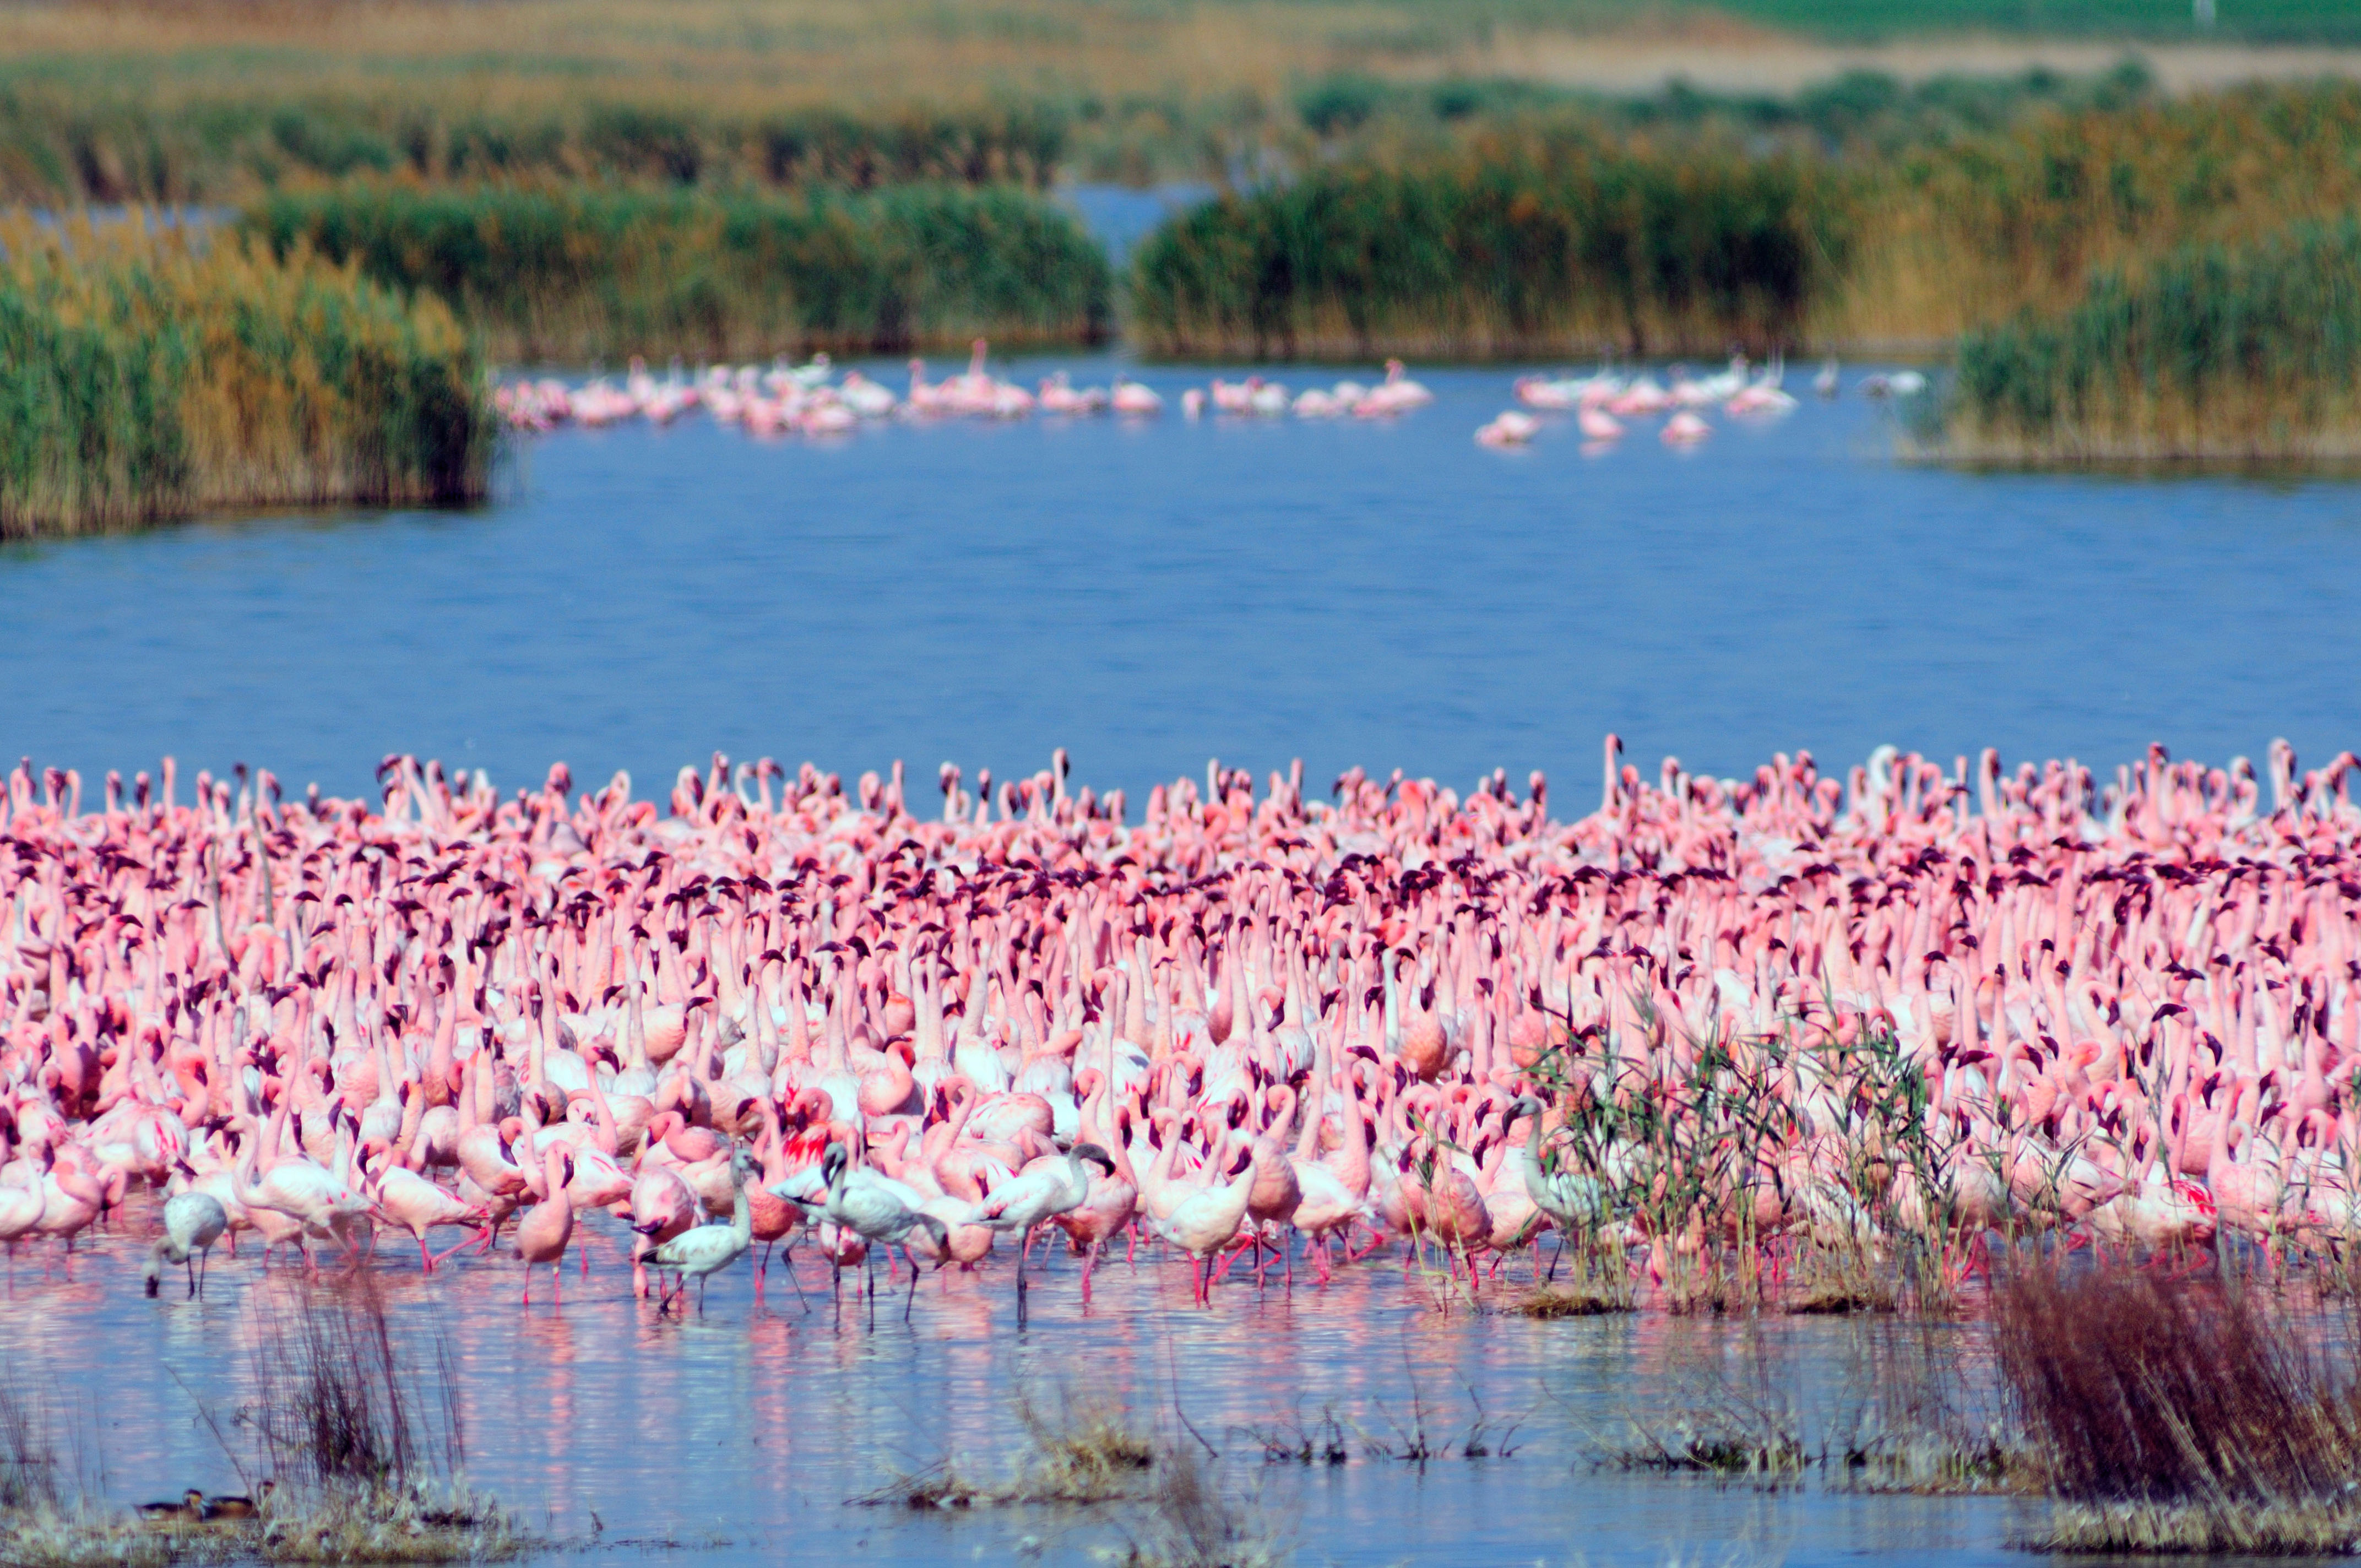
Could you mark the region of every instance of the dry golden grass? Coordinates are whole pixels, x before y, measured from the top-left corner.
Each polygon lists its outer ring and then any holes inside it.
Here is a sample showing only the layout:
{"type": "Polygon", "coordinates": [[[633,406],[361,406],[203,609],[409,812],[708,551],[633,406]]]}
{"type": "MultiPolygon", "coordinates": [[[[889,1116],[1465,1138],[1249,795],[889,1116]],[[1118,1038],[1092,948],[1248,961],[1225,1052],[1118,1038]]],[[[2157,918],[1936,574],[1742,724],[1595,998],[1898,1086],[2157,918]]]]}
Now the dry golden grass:
{"type": "MultiPolygon", "coordinates": [[[[506,103],[564,99],[604,88],[674,99],[689,93],[716,112],[745,104],[948,102],[1016,92],[1082,88],[1101,93],[1277,92],[1300,76],[1351,66],[1415,75],[1477,67],[1488,57],[1493,28],[1441,22],[1432,7],[1400,4],[1107,4],[1096,0],[544,0],[495,4],[196,0],[196,4],[17,5],[0,13],[0,75],[83,81],[175,96],[295,89],[488,94],[506,103]]],[[[1605,9],[1576,8],[1595,22],[1605,9]]]]}
{"type": "Polygon", "coordinates": [[[2342,1498],[2296,1502],[2278,1501],[2226,1507],[2214,1502],[2168,1504],[2139,1502],[2053,1504],[2039,1523],[2013,1543],[2028,1552],[2070,1554],[2296,1556],[2345,1556],[2361,1544],[2361,1501],[2342,1498]]]}

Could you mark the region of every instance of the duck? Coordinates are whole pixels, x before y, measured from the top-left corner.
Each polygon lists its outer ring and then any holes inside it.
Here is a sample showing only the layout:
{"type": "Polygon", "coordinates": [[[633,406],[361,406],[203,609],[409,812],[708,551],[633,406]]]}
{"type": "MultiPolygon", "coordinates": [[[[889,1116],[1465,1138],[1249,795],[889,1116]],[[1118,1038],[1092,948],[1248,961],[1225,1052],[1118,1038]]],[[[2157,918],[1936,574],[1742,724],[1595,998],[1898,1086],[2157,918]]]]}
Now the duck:
{"type": "Polygon", "coordinates": [[[205,1500],[209,1517],[228,1519],[244,1519],[257,1518],[266,1511],[276,1483],[269,1479],[263,1479],[253,1495],[219,1496],[205,1500]]]}
{"type": "Polygon", "coordinates": [[[159,1524],[202,1522],[213,1516],[200,1489],[189,1488],[181,1500],[146,1503],[138,1506],[138,1512],[144,1519],[159,1524]]]}

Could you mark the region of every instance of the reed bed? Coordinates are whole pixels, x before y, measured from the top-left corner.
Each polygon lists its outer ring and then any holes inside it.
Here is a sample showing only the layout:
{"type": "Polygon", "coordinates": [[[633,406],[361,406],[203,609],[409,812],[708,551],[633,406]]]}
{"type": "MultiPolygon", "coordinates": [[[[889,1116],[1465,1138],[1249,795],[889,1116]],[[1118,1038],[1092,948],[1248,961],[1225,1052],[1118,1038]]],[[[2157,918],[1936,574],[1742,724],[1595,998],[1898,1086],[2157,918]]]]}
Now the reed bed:
{"type": "Polygon", "coordinates": [[[1388,165],[1345,160],[1176,216],[1138,249],[1132,287],[1137,330],[1153,347],[1174,355],[1359,356],[1383,353],[1464,356],[1718,355],[1732,347],[1936,353],[1963,333],[2030,310],[2062,311],[2080,300],[2093,277],[2114,269],[2135,278],[2176,246],[2250,243],[2296,222],[2361,204],[2361,86],[2327,83],[2252,89],[2167,103],[2127,92],[2121,102],[2020,115],[2005,128],[1886,153],[1784,141],[1764,151],[1739,135],[1607,137],[1588,122],[1488,126],[1446,153],[1388,165]]]}
{"type": "MultiPolygon", "coordinates": [[[[717,84],[715,64],[609,75],[578,60],[516,60],[485,78],[410,67],[398,88],[325,67],[271,79],[211,82],[194,60],[159,62],[151,78],[118,57],[104,78],[57,71],[56,61],[0,63],[0,199],[49,205],[91,203],[218,203],[358,174],[398,175],[435,182],[526,179],[776,188],[818,183],[857,189],[907,182],[1048,185],[1060,176],[1132,182],[1224,177],[1235,169],[1352,156],[1396,163],[1512,126],[1682,139],[1732,135],[1808,151],[1894,151],[2005,127],[2037,111],[2117,106],[2152,95],[2152,82],[2136,60],[2093,77],[2037,71],[1988,77],[1944,76],[1912,84],[1879,72],[1850,71],[1788,95],[1708,93],[1678,82],[1642,94],[1610,94],[1482,72],[1399,74],[1402,61],[1313,74],[1292,82],[1171,80],[1118,90],[1055,78],[977,91],[965,77],[919,97],[833,92],[783,102],[775,91],[717,84]]],[[[942,76],[917,64],[911,82],[942,76]]]]}
{"type": "Polygon", "coordinates": [[[2361,223],[2349,220],[2301,225],[2254,246],[2187,247],[2138,276],[2103,273],[2074,308],[2050,316],[2027,312],[2015,321],[1964,336],[1935,451],[1955,457],[2039,460],[2361,457],[2361,223]]]}
{"type": "Polygon", "coordinates": [[[2281,1554],[2349,1552],[2361,1538],[2360,1387],[2349,1365],[2331,1357],[2316,1330],[2251,1291],[2124,1270],[2095,1271],[2069,1279],[2048,1268],[2015,1273],[1999,1294],[1995,1321],[1999,1366],[2013,1415],[2028,1436],[2040,1478],[2058,1503],[2024,1544],[2037,1551],[2281,1554]]]}
{"type": "Polygon", "coordinates": [[[35,82],[0,90],[0,199],[24,203],[206,203],[246,199],[262,192],[367,173],[401,174],[435,181],[527,178],[767,186],[826,183],[857,189],[911,181],[1047,185],[1067,146],[1067,111],[1053,101],[934,106],[763,108],[757,104],[717,107],[691,93],[489,103],[428,94],[319,91],[220,96],[175,104],[35,82]]]}
{"type": "Polygon", "coordinates": [[[1136,324],[1156,350],[1175,355],[1342,357],[1399,353],[1441,357],[1721,350],[1735,343],[1767,347],[1797,336],[1805,310],[1841,266],[1848,236],[1822,175],[1801,161],[1637,156],[1587,147],[1418,170],[1342,167],[1213,203],[1171,220],[1141,247],[1134,266],[1136,324]]]}
{"type": "Polygon", "coordinates": [[[410,300],[299,247],[281,258],[234,239],[194,247],[181,233],[133,223],[49,229],[19,218],[0,226],[0,537],[68,533],[147,523],[214,508],[286,504],[450,504],[484,495],[497,429],[479,358],[449,312],[431,300],[410,300]]]}
{"type": "Polygon", "coordinates": [[[2154,75],[2136,57],[2129,56],[2107,71],[2078,75],[2040,69],[1985,75],[1945,73],[1913,82],[1874,70],[1849,69],[1790,93],[1712,92],[1676,79],[1648,93],[1610,93],[1508,76],[1473,74],[1410,79],[1359,71],[1332,72],[1299,84],[1288,101],[1295,120],[1327,150],[1397,160],[1451,140],[1510,133],[1644,136],[1656,142],[1737,137],[1754,148],[1774,145],[1797,152],[1880,156],[2005,130],[2039,114],[2119,110],[2158,98],[2154,75]]]}
{"type": "Polygon", "coordinates": [[[860,194],[818,190],[789,195],[505,185],[447,190],[375,181],[270,197],[247,211],[244,229],[276,255],[316,252],[396,289],[430,291],[451,303],[500,358],[577,361],[634,353],[735,357],[817,349],[881,351],[965,344],[979,334],[1011,344],[1094,343],[1108,331],[1110,277],[1104,255],[1071,214],[1044,199],[1016,189],[904,185],[860,194]]]}

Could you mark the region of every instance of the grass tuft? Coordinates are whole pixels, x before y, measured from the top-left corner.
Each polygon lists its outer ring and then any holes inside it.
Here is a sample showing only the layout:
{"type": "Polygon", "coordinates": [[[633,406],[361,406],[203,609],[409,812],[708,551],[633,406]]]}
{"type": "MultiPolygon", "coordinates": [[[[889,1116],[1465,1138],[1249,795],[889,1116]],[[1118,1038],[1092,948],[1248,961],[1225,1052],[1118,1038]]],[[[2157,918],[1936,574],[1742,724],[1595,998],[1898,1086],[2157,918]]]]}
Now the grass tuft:
{"type": "Polygon", "coordinates": [[[1627,1313],[1636,1310],[1636,1291],[1627,1284],[1611,1281],[1575,1281],[1568,1284],[1539,1287],[1518,1298],[1511,1310],[1521,1316],[1545,1321],[1627,1313]]]}
{"type": "Polygon", "coordinates": [[[1168,1448],[1133,1424],[1126,1411],[1115,1405],[1064,1399],[1054,1412],[1044,1412],[1027,1398],[1020,1398],[1016,1416],[1027,1440],[1027,1447],[1008,1475],[994,1484],[961,1474],[950,1460],[893,1478],[876,1490],[850,1499],[855,1505],[914,1508],[966,1508],[1030,1504],[1093,1505],[1136,1498],[1150,1486],[1152,1470],[1169,1455],[1168,1448]]]}

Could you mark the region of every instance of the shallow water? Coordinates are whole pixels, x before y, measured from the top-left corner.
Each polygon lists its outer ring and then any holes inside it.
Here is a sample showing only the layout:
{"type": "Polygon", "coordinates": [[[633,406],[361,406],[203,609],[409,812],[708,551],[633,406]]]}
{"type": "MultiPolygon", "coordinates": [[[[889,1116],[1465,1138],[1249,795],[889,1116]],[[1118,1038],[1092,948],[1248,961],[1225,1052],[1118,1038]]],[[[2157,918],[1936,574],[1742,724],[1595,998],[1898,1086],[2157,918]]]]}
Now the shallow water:
{"type": "MultiPolygon", "coordinates": [[[[1691,768],[1730,774],[1800,746],[1839,766],[1888,740],[1945,759],[1992,743],[2011,760],[2074,754],[2107,772],[2154,740],[2218,762],[2286,734],[2315,762],[2354,740],[2349,607],[2361,600],[2361,491],[2349,482],[1967,474],[1895,465],[1879,411],[1853,394],[1753,426],[1727,420],[1698,451],[1669,452],[1642,426],[1617,450],[1588,456],[1563,425],[1521,453],[1481,450],[1469,434],[1508,401],[1510,371],[1422,370],[1441,400],[1395,422],[1069,422],[879,427],[835,443],[754,441],[697,417],[668,430],[570,431],[524,443],[494,506],[471,513],[276,517],[0,551],[10,748],[83,772],[251,762],[335,792],[366,791],[378,757],[402,749],[526,784],[561,757],[587,782],[629,767],[646,793],[715,748],[857,773],[905,758],[923,789],[939,760],[1030,773],[1064,744],[1080,782],[1144,791],[1214,756],[1263,772],[1301,755],[1316,785],[1354,763],[1466,783],[1495,766],[1546,770],[1576,806],[1594,784],[1600,734],[1619,730],[1643,768],[1669,751],[1691,768]]],[[[1063,364],[1103,382],[1109,360],[1025,361],[1024,380],[1063,364]]],[[[1205,373],[1145,371],[1169,396],[1205,373]]]]}
{"type": "MultiPolygon", "coordinates": [[[[1433,1282],[1382,1261],[1349,1268],[1323,1291],[1301,1269],[1292,1293],[1233,1275],[1207,1310],[1192,1310],[1182,1263],[1104,1266],[1086,1315],[1062,1255],[1035,1288],[1028,1328],[1016,1331],[1005,1249],[980,1274],[928,1276],[906,1328],[897,1297],[881,1306],[873,1332],[852,1295],[837,1319],[822,1264],[801,1262],[807,1311],[774,1265],[762,1306],[743,1266],[713,1279],[704,1319],[664,1319],[632,1299],[603,1218],[588,1281],[567,1269],[563,1307],[549,1304],[544,1271],[530,1310],[517,1304],[518,1265],[462,1259],[427,1280],[398,1235],[379,1255],[399,1342],[416,1365],[433,1366],[433,1336],[446,1334],[462,1378],[467,1474],[550,1535],[599,1540],[552,1555],[589,1558],[668,1541],[717,1565],[830,1554],[883,1563],[1006,1559],[1087,1562],[1137,1523],[1122,1506],[938,1510],[848,1506],[848,1500],[940,1460],[990,1480],[1007,1472],[1019,1444],[1018,1401],[1126,1404],[1139,1423],[1190,1442],[1173,1406],[1221,1456],[1213,1472],[1310,1563],[1917,1562],[1962,1564],[2000,1561],[2015,1505],[2004,1500],[1862,1497],[1627,1475],[1596,1464],[1632,1420],[1701,1400],[1716,1366],[1746,1369],[1749,1334],[1762,1334],[1773,1386],[1804,1413],[1807,1432],[1846,1409],[1850,1358],[1875,1327],[1828,1320],[1773,1321],[1757,1331],[1648,1316],[1538,1323],[1500,1312],[1437,1311],[1433,1282]],[[1439,1438],[1464,1435],[1479,1405],[1512,1453],[1414,1464],[1368,1453],[1423,1420],[1439,1438]],[[1336,1415],[1354,1456],[1334,1467],[1265,1463],[1255,1430],[1316,1419],[1336,1415]]],[[[141,1297],[137,1277],[146,1214],[82,1254],[71,1286],[22,1256],[0,1330],[0,1361],[11,1379],[94,1408],[108,1493],[122,1501],[236,1486],[237,1476],[198,1416],[201,1401],[239,1442],[233,1412],[252,1396],[252,1341],[265,1312],[301,1308],[299,1271],[217,1255],[202,1300],[141,1297]]],[[[1492,1293],[1512,1299],[1530,1264],[1519,1261],[1492,1293]]]]}

